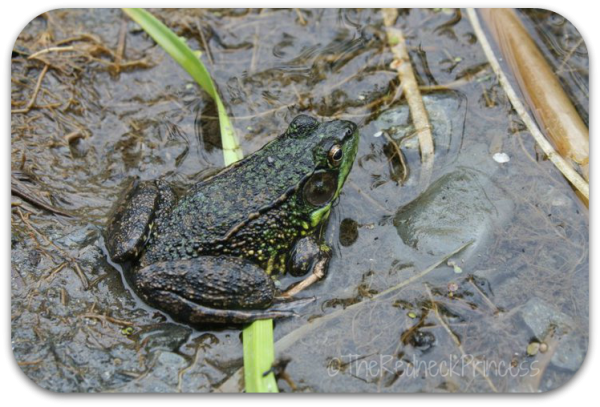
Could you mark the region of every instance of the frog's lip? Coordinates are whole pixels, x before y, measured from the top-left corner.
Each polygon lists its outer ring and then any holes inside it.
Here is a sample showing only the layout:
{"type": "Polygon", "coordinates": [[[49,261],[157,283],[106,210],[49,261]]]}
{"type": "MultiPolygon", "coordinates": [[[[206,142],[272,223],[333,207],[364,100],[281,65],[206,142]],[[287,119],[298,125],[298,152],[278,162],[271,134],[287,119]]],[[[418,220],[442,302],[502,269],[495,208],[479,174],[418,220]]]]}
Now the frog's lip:
{"type": "Polygon", "coordinates": [[[359,139],[360,135],[358,130],[358,126],[352,122],[346,122],[351,124],[352,132],[344,137],[343,141],[344,145],[350,144],[350,147],[348,151],[352,159],[342,164],[338,178],[338,183],[337,192],[335,196],[336,200],[352,168],[357,156],[359,144],[359,139]]]}

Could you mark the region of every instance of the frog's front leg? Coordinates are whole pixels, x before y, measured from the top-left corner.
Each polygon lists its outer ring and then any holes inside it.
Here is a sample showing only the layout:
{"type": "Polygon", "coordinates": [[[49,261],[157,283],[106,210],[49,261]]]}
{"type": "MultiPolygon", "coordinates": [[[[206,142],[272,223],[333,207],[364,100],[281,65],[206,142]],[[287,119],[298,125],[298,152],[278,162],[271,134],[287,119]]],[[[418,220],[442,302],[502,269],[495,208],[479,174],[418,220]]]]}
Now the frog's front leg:
{"type": "Polygon", "coordinates": [[[226,323],[237,324],[248,323],[258,319],[270,319],[293,316],[293,309],[312,301],[314,299],[306,299],[289,302],[276,303],[275,298],[277,291],[271,278],[260,268],[246,259],[221,256],[202,256],[194,259],[158,262],[134,272],[132,280],[139,294],[150,304],[168,313],[176,319],[196,325],[206,323],[221,324],[226,323]]]}
{"type": "Polygon", "coordinates": [[[288,265],[288,269],[291,275],[297,276],[301,276],[310,271],[312,272],[303,280],[284,291],[281,297],[288,298],[296,294],[305,289],[314,283],[325,277],[331,257],[331,250],[326,244],[319,244],[313,235],[303,238],[298,241],[292,250],[288,265]]]}
{"type": "Polygon", "coordinates": [[[121,263],[137,258],[148,237],[153,220],[160,212],[169,210],[174,203],[176,198],[172,190],[165,181],[140,181],[136,178],[124,191],[111,213],[105,235],[105,241],[109,256],[113,261],[121,263]]]}

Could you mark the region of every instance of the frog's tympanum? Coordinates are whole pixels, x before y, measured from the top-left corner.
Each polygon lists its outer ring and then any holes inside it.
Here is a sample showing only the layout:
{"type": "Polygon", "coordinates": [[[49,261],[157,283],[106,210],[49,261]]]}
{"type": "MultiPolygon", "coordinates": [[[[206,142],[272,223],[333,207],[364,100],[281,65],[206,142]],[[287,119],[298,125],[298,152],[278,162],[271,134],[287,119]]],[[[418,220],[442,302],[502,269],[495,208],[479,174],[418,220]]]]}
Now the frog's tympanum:
{"type": "Polygon", "coordinates": [[[358,145],[358,132],[355,123],[339,120],[321,123],[310,117],[301,115],[293,120],[286,132],[253,154],[195,185],[179,199],[166,181],[134,181],[115,207],[105,234],[107,249],[112,260],[119,263],[132,263],[130,282],[144,301],[180,320],[193,324],[212,323],[246,323],[254,320],[290,316],[302,300],[284,301],[271,275],[287,272],[295,276],[303,275],[328,262],[331,250],[319,240],[322,228],[354,162],[358,145]]]}

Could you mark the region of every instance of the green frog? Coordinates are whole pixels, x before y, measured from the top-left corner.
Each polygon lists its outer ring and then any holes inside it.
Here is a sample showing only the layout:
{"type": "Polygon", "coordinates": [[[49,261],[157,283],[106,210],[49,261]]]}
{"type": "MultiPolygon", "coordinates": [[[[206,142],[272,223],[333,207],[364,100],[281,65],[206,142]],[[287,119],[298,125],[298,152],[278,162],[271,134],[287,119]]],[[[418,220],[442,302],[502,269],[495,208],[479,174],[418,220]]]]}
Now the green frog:
{"type": "Polygon", "coordinates": [[[311,272],[322,276],[330,258],[330,250],[320,239],[322,229],[352,167],[357,152],[359,134],[355,123],[339,120],[321,123],[309,116],[302,115],[295,118],[284,133],[256,152],[191,187],[186,193],[179,197],[165,180],[133,181],[113,210],[105,234],[106,247],[113,262],[132,264],[129,280],[135,290],[145,302],[169,314],[175,319],[192,324],[243,324],[259,319],[279,318],[294,315],[294,309],[306,303],[309,299],[288,300],[272,280],[275,275],[287,272],[294,276],[301,276],[311,272]]]}

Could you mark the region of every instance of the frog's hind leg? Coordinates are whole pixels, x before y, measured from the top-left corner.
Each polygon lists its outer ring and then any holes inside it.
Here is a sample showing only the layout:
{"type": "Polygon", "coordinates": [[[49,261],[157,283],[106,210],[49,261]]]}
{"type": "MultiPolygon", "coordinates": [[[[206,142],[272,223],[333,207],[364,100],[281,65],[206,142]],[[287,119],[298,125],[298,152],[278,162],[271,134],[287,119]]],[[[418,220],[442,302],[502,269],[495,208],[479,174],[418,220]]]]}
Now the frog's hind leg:
{"type": "Polygon", "coordinates": [[[135,272],[132,280],[139,293],[148,303],[170,314],[176,319],[187,321],[193,324],[210,323],[245,323],[260,319],[282,318],[296,315],[293,309],[305,304],[308,300],[300,300],[274,304],[277,291],[271,278],[259,267],[245,259],[222,256],[202,256],[193,259],[166,261],[155,263],[135,272]]]}
{"type": "MultiPolygon", "coordinates": [[[[166,291],[159,292],[161,299],[160,308],[171,315],[176,319],[185,321],[194,325],[209,324],[221,324],[225,323],[234,324],[243,324],[262,319],[273,319],[296,316],[298,315],[291,309],[285,310],[292,304],[297,308],[296,302],[285,303],[284,309],[277,309],[255,310],[250,309],[244,310],[225,310],[204,306],[193,302],[177,294],[166,291]]],[[[315,299],[309,299],[311,303],[315,299]]],[[[303,304],[309,301],[302,301],[303,304]]]]}

